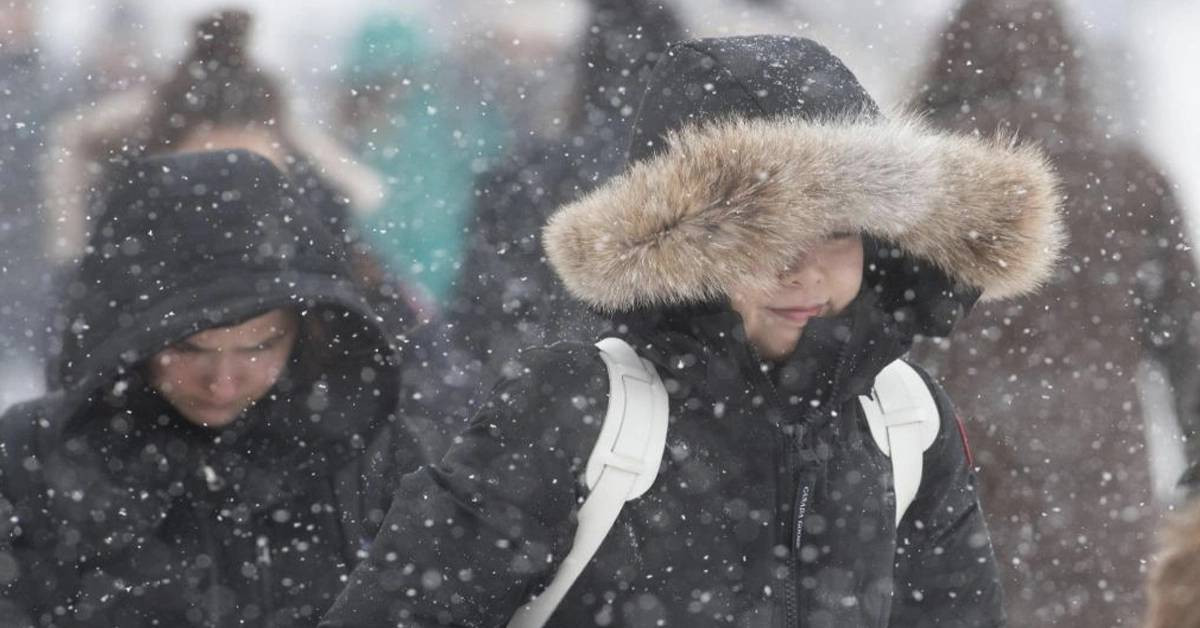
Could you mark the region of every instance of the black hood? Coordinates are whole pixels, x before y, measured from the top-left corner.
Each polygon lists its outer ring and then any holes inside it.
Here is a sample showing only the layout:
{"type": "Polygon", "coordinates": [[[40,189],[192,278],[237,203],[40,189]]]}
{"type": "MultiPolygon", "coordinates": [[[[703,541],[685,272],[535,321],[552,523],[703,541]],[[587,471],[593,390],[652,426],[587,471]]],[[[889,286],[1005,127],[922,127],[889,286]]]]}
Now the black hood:
{"type": "Polygon", "coordinates": [[[61,354],[51,377],[55,386],[86,395],[113,382],[164,347],[201,330],[236,323],[278,307],[292,306],[305,318],[323,318],[325,342],[337,343],[338,359],[366,360],[387,369],[394,360],[375,316],[351,280],[343,249],[322,223],[316,211],[297,198],[294,185],[265,158],[246,151],[236,150],[166,156],[137,160],[121,171],[99,209],[94,229],[77,275],[69,285],[61,354]]]}
{"type": "Polygon", "coordinates": [[[809,39],[785,36],[759,35],[686,41],[671,46],[652,72],[637,116],[629,153],[629,161],[640,161],[667,149],[667,136],[691,124],[727,118],[752,119],[792,115],[811,120],[831,119],[848,113],[870,117],[879,116],[879,108],[851,71],[825,47],[809,39]]]}

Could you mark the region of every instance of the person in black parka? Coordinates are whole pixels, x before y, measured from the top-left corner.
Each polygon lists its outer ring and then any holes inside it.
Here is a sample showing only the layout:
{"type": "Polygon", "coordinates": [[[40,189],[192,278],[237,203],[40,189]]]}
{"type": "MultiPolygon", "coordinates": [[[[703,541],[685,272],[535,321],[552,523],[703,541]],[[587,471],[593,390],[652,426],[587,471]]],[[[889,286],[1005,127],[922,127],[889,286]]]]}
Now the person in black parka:
{"type": "MultiPolygon", "coordinates": [[[[954,626],[1003,626],[1002,593],[965,438],[948,398],[932,383],[940,419],[938,438],[924,454],[921,489],[897,526],[891,465],[871,436],[858,397],[869,393],[880,370],[904,354],[915,334],[945,334],[978,297],[995,299],[1031,291],[1048,274],[1061,242],[1055,179],[1040,152],[1030,147],[936,132],[910,120],[885,118],[848,69],[825,48],[809,40],[784,35],[694,40],[671,46],[652,74],[636,120],[627,171],[556,213],[545,230],[548,260],[575,297],[614,318],[614,331],[656,366],[670,396],[670,424],[660,472],[648,493],[626,504],[607,538],[550,620],[551,626],[954,626]]],[[[550,581],[571,545],[584,488],[581,476],[605,414],[609,383],[604,364],[591,344],[562,343],[522,352],[518,374],[500,383],[441,462],[403,477],[380,533],[321,626],[501,626],[550,581]]]]}
{"type": "Polygon", "coordinates": [[[64,387],[45,397],[10,409],[0,421],[0,626],[313,626],[327,609],[385,514],[391,491],[376,482],[418,465],[418,450],[397,418],[401,391],[396,356],[377,318],[355,286],[340,246],[285,176],[264,157],[238,149],[139,159],[119,173],[73,285],[59,378],[64,387]]]}

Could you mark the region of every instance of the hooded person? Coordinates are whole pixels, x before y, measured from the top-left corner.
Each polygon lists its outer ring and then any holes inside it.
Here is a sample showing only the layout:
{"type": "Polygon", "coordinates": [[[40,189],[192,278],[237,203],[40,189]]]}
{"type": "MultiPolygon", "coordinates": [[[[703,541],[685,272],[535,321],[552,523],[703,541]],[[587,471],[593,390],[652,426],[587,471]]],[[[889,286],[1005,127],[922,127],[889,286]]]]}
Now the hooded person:
{"type": "Polygon", "coordinates": [[[341,247],[285,176],[263,157],[238,149],[139,159],[119,173],[71,290],[72,305],[59,376],[63,388],[44,398],[13,407],[1,420],[0,624],[7,626],[312,626],[327,609],[385,512],[390,490],[374,483],[395,467],[415,467],[418,449],[396,419],[400,389],[396,357],[377,318],[353,282],[341,247]]]}
{"type": "MultiPolygon", "coordinates": [[[[333,138],[312,127],[290,110],[288,93],[278,77],[263,68],[252,53],[254,16],[242,9],[205,12],[191,23],[189,50],[166,75],[104,98],[83,110],[61,116],[50,139],[43,182],[47,257],[59,267],[56,284],[70,276],[94,226],[92,201],[105,195],[104,186],[131,160],[151,155],[241,148],[268,157],[293,180],[298,194],[318,212],[327,228],[341,239],[350,252],[350,263],[376,311],[387,319],[393,339],[398,341],[416,331],[426,313],[421,300],[406,286],[383,273],[379,260],[354,227],[355,216],[375,209],[383,193],[383,182],[373,170],[356,162],[333,138]]],[[[50,342],[49,388],[56,387],[58,345],[50,342]]],[[[60,334],[69,313],[53,311],[50,323],[60,334]]]]}
{"type": "Polygon", "coordinates": [[[1200,370],[1200,292],[1185,223],[1169,182],[1139,148],[1108,137],[1095,121],[1080,56],[1058,4],[1047,0],[969,0],[949,23],[923,85],[919,102],[931,123],[954,131],[990,135],[1004,126],[1044,145],[1063,182],[1065,227],[1070,239],[1065,262],[1037,295],[1015,302],[984,305],[944,343],[922,347],[913,355],[937,374],[967,420],[982,468],[981,489],[1007,589],[1010,621],[1019,626],[1090,626],[1136,623],[1142,604],[1142,566],[1150,556],[1152,534],[1159,520],[1146,445],[1146,422],[1137,383],[1139,365],[1145,360],[1158,361],[1167,377],[1193,463],[1200,459],[1196,397],[1200,370]]]}
{"type": "MultiPolygon", "coordinates": [[[[671,45],[652,73],[634,125],[628,169],[552,217],[544,235],[551,264],[575,297],[614,318],[614,333],[655,366],[669,394],[670,425],[659,471],[647,493],[625,504],[604,541],[547,625],[934,626],[1002,626],[1000,585],[964,439],[947,396],[937,393],[938,436],[924,455],[924,482],[898,525],[889,461],[872,439],[858,396],[868,394],[879,371],[903,354],[916,333],[946,333],[980,294],[992,300],[1032,289],[1050,269],[1058,239],[1055,179],[1036,149],[930,131],[911,121],[886,119],[841,60],[810,40],[781,35],[695,40],[671,45]]],[[[565,342],[521,352],[521,369],[498,386],[441,462],[403,477],[380,534],[322,625],[334,628],[353,626],[501,625],[551,580],[571,546],[585,488],[581,476],[606,411],[610,380],[596,346],[565,342]]]]}

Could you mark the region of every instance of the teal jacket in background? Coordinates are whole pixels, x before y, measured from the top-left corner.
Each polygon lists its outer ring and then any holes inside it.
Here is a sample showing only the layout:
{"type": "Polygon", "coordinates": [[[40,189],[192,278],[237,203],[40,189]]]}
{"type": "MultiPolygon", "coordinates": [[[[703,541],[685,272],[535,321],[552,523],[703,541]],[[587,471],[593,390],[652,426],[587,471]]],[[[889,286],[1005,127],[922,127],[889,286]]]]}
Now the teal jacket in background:
{"type": "Polygon", "coordinates": [[[474,200],[473,185],[476,176],[488,168],[489,160],[502,150],[504,124],[493,110],[465,90],[450,59],[438,54],[424,33],[409,23],[393,16],[376,16],[367,20],[352,43],[347,79],[349,89],[371,101],[370,112],[357,111],[350,126],[356,126],[355,145],[364,162],[384,175],[388,194],[379,210],[359,219],[363,236],[392,273],[421,285],[438,304],[444,303],[461,266],[467,221],[474,200]]]}

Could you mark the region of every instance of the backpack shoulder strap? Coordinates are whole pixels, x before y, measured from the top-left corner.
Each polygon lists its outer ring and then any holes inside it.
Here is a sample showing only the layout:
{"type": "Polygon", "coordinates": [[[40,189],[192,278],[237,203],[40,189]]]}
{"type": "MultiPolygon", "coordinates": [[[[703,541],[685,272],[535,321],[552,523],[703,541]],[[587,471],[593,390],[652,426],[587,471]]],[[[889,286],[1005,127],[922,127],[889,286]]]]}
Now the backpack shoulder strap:
{"type": "Polygon", "coordinates": [[[937,405],[932,393],[922,377],[913,367],[902,360],[896,360],[884,368],[877,377],[870,396],[860,396],[860,401],[876,444],[891,461],[896,500],[895,525],[899,524],[918,492],[922,478],[924,452],[934,443],[940,430],[940,420],[937,405]]]}
{"type": "Polygon", "coordinates": [[[517,611],[508,624],[508,628],[539,628],[545,624],[594,555],[613,526],[625,502],[639,497],[649,489],[657,476],[666,441],[668,421],[668,395],[653,364],[639,357],[631,346],[621,339],[610,337],[596,343],[608,370],[610,388],[607,411],[599,437],[588,461],[585,478],[589,493],[580,509],[573,544],[548,587],[538,596],[517,611]]]}

